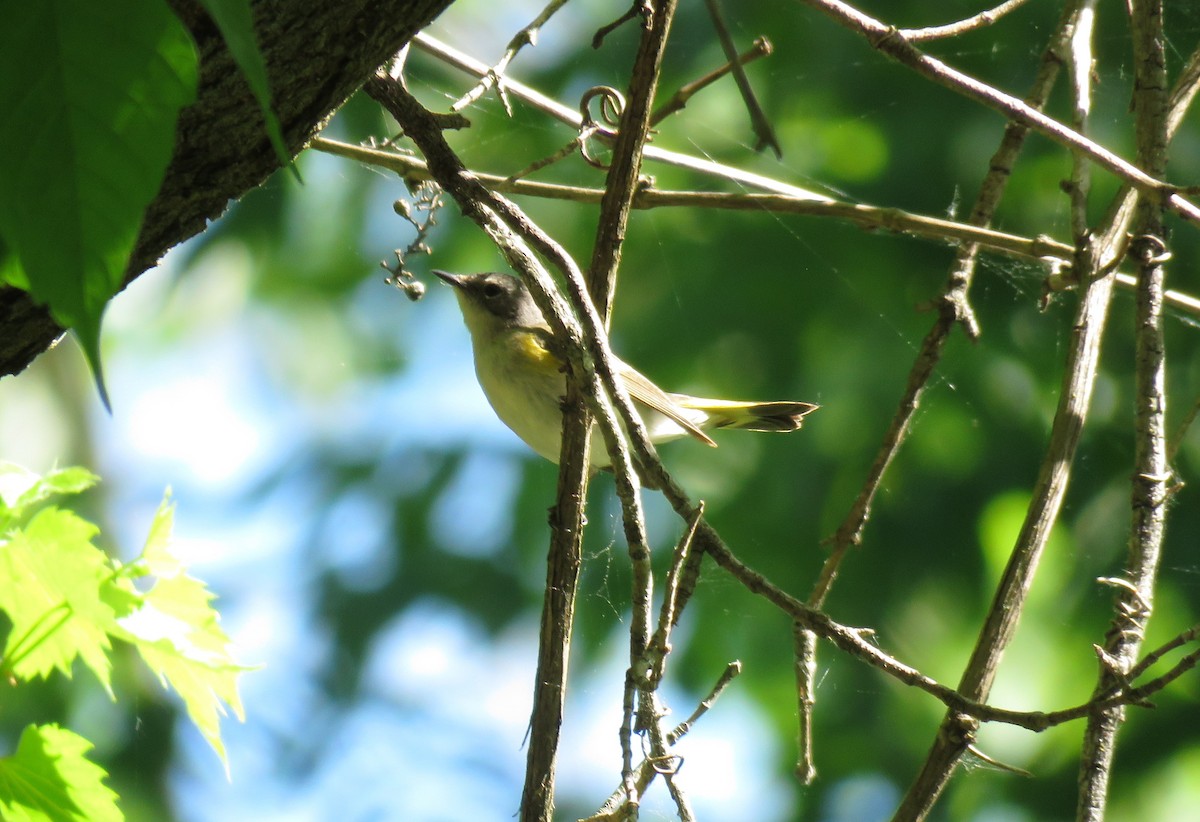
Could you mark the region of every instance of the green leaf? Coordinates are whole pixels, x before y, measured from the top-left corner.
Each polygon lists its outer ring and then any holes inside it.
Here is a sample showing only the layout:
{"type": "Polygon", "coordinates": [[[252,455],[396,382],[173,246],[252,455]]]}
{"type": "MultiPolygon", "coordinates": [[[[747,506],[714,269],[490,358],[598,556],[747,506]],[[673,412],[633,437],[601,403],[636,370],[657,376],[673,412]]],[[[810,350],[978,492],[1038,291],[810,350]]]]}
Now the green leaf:
{"type": "Polygon", "coordinates": [[[0,0],[0,131],[0,233],[19,262],[20,276],[11,261],[2,266],[12,284],[26,282],[33,297],[48,305],[57,321],[75,330],[103,393],[99,351],[100,322],[107,301],[119,290],[146,208],[157,193],[173,150],[175,125],[180,109],[195,96],[197,58],[189,35],[164,2],[98,3],[87,0],[44,0],[34,3],[0,0]]]}
{"type": "Polygon", "coordinates": [[[71,467],[55,470],[43,477],[15,463],[0,460],[0,517],[18,517],[36,504],[55,495],[77,494],[95,485],[100,479],[85,468],[71,467]]]}
{"type": "Polygon", "coordinates": [[[268,137],[277,156],[283,165],[290,167],[299,182],[300,175],[283,139],[280,123],[273,110],[265,63],[256,41],[251,10],[248,0],[201,0],[201,4],[214,20],[232,56],[244,75],[259,105],[264,118],[268,137]]]}
{"type": "Polygon", "coordinates": [[[170,491],[168,487],[153,520],[141,554],[136,563],[147,574],[152,574],[159,577],[173,577],[182,573],[184,569],[182,562],[172,552],[172,538],[174,506],[170,501],[170,491]]]}
{"type": "Polygon", "coordinates": [[[117,795],[102,783],[107,773],[84,756],[93,747],[89,741],[56,725],[30,726],[24,728],[15,754],[0,759],[0,817],[9,822],[106,822],[124,819],[116,804],[117,795]]]}
{"type": "Polygon", "coordinates": [[[71,512],[48,506],[34,515],[24,529],[13,532],[6,542],[0,542],[0,608],[7,613],[12,624],[4,649],[4,669],[19,679],[42,678],[56,668],[70,678],[74,661],[77,656],[93,671],[110,694],[109,632],[116,627],[114,610],[101,596],[102,585],[114,573],[108,557],[90,542],[99,529],[71,512]]]}
{"type": "Polygon", "coordinates": [[[183,565],[168,549],[174,507],[165,498],[157,513],[141,557],[130,566],[139,575],[149,574],[158,578],[152,588],[142,596],[138,607],[118,619],[119,627],[115,635],[135,645],[147,665],[183,699],[190,718],[228,768],[219,725],[227,704],[240,720],[245,717],[237,688],[237,676],[251,668],[237,664],[232,657],[229,639],[219,626],[219,615],[212,607],[213,595],[202,582],[183,573],[183,565]]]}

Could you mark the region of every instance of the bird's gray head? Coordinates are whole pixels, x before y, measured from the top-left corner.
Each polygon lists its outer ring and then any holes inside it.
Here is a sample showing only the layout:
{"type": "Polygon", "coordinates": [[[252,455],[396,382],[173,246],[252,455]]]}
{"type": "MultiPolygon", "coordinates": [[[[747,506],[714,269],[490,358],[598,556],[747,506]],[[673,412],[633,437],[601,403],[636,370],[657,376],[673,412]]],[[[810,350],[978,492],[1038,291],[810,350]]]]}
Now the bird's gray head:
{"type": "Polygon", "coordinates": [[[494,334],[499,329],[545,327],[545,320],[525,285],[519,278],[503,272],[491,272],[459,275],[435,269],[432,273],[454,288],[467,325],[473,334],[482,333],[494,334]]]}

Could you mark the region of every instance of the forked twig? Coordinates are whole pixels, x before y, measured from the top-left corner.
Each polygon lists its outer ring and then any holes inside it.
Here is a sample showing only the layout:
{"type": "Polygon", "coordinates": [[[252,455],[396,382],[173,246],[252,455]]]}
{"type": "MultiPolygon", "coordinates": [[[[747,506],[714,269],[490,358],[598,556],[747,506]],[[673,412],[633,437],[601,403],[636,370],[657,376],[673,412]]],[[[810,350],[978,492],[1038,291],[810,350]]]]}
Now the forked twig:
{"type": "Polygon", "coordinates": [[[500,60],[484,75],[476,85],[451,106],[452,111],[457,112],[472,104],[482,97],[494,85],[508,115],[512,117],[512,108],[505,92],[502,78],[510,63],[524,46],[535,46],[541,28],[568,0],[551,0],[537,17],[513,36],[500,60]]]}
{"type": "Polygon", "coordinates": [[[752,127],[757,139],[754,151],[759,151],[764,147],[770,147],[778,159],[782,159],[782,150],[770,122],[757,98],[746,74],[726,22],[718,0],[705,0],[706,6],[740,93],[750,118],[752,127]]]}
{"type": "Polygon", "coordinates": [[[920,42],[956,36],[988,26],[1024,5],[1029,0],[1006,0],[997,6],[956,22],[935,26],[913,29],[900,29],[899,34],[910,42],[920,42]]]}
{"type": "Polygon", "coordinates": [[[758,37],[750,48],[737,56],[736,61],[731,61],[697,79],[682,86],[664,103],[655,110],[651,118],[651,126],[656,125],[669,116],[683,109],[694,95],[731,72],[735,65],[744,66],[762,57],[769,56],[773,50],[771,43],[764,37],[758,37]]]}

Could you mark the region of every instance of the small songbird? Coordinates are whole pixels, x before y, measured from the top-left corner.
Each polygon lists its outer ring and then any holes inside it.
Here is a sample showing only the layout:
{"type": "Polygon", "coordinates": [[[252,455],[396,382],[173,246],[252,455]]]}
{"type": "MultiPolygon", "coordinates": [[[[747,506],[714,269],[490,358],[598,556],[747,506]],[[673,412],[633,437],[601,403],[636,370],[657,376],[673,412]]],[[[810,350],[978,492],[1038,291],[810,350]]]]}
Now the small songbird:
{"type": "MultiPolygon", "coordinates": [[[[551,329],[521,279],[506,273],[483,273],[459,275],[437,270],[432,272],[454,288],[464,320],[472,338],[476,374],[483,391],[500,419],[537,453],[555,463],[559,461],[562,429],[562,399],[565,394],[565,364],[551,329]]],[[[788,432],[800,429],[804,417],[819,407],[807,402],[750,402],[709,399],[665,392],[638,371],[618,360],[617,374],[642,417],[652,441],[657,444],[689,435],[711,447],[717,445],[703,430],[707,428],[737,428],[755,431],[788,432]]],[[[611,462],[600,438],[594,436],[589,456],[592,469],[606,469],[611,462]]]]}

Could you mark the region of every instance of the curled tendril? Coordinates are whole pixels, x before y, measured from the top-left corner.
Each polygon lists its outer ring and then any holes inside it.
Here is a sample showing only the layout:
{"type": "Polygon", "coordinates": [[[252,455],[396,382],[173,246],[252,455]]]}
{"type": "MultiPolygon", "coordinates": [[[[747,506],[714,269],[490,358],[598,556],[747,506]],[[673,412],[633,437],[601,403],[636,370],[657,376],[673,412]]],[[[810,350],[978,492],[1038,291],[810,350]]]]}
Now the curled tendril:
{"type": "Polygon", "coordinates": [[[596,86],[587,90],[580,99],[580,113],[585,125],[600,125],[591,114],[591,104],[596,98],[600,98],[599,115],[604,124],[614,130],[618,124],[625,107],[625,100],[622,94],[614,88],[607,86],[596,86]]]}
{"type": "Polygon", "coordinates": [[[609,86],[596,86],[589,89],[582,95],[579,108],[582,120],[577,141],[583,158],[592,166],[602,170],[608,170],[609,164],[593,155],[589,147],[591,138],[598,134],[608,138],[613,138],[625,107],[625,99],[619,91],[609,86]],[[599,101],[596,107],[598,118],[592,115],[593,103],[599,101]]]}

